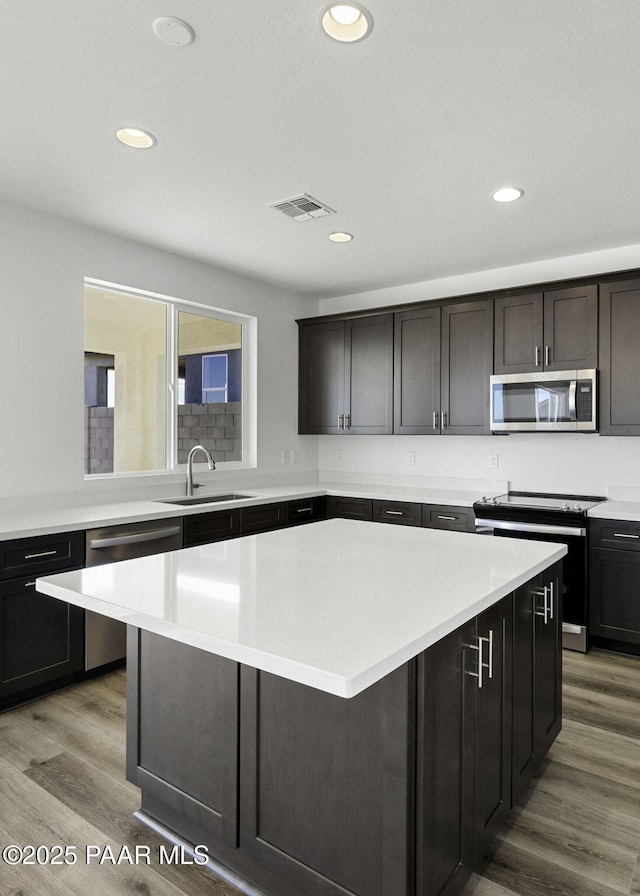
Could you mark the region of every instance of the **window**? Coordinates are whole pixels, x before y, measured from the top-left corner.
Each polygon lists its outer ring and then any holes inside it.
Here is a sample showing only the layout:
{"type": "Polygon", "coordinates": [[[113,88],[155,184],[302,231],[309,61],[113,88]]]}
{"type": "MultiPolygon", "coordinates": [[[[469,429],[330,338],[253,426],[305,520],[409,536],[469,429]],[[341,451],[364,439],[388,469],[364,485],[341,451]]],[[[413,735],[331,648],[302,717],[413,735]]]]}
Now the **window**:
{"type": "Polygon", "coordinates": [[[247,439],[248,414],[243,395],[243,381],[247,367],[247,344],[252,318],[162,297],[144,295],[87,281],[85,285],[85,474],[116,474],[170,470],[185,462],[190,448],[201,443],[210,449],[217,463],[245,464],[248,460],[247,439]]]}

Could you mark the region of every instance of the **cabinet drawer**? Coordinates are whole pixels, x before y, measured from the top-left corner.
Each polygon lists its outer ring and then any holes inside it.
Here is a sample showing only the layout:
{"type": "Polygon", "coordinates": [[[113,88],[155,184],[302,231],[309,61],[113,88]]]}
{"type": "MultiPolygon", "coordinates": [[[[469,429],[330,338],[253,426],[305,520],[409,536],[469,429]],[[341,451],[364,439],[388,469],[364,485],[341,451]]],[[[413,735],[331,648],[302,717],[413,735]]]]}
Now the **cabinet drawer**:
{"type": "Polygon", "coordinates": [[[273,503],[262,505],[242,508],[241,513],[241,530],[242,534],[251,534],[278,528],[282,527],[286,524],[285,503],[273,503]]]}
{"type": "Polygon", "coordinates": [[[5,541],[0,544],[0,579],[5,579],[36,575],[47,572],[53,572],[74,567],[82,567],[84,563],[84,531],[5,541]]]}
{"type": "Polygon", "coordinates": [[[377,522],[385,522],[413,526],[421,526],[421,507],[420,503],[405,502],[373,500],[373,520],[377,522]]]}
{"type": "Polygon", "coordinates": [[[184,517],[184,528],[185,536],[184,541],[185,547],[195,546],[235,537],[241,533],[240,509],[232,509],[184,517]]]}
{"type": "Polygon", "coordinates": [[[475,514],[471,508],[454,507],[442,505],[424,505],[422,509],[422,525],[426,527],[464,531],[475,531],[475,514]]]}
{"type": "Polygon", "coordinates": [[[329,518],[347,518],[371,521],[373,517],[372,499],[337,496],[329,496],[328,501],[328,514],[329,518]]]}
{"type": "Polygon", "coordinates": [[[589,527],[590,543],[592,547],[610,548],[618,550],[640,551],[640,523],[632,521],[603,520],[596,522],[590,522],[589,527]]]}
{"type": "Polygon", "coordinates": [[[292,525],[325,519],[327,514],[327,501],[326,496],[316,496],[316,497],[288,502],[286,506],[286,521],[287,525],[292,525]]]}

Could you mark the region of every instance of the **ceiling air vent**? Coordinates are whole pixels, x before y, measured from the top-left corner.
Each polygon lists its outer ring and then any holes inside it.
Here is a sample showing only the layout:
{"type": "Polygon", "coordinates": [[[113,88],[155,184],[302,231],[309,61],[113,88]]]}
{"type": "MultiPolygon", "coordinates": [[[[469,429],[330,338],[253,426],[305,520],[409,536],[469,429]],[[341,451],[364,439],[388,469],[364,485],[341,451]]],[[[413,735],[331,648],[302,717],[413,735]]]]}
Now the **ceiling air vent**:
{"type": "Polygon", "coordinates": [[[336,213],[335,211],[307,194],[304,194],[293,198],[270,204],[267,206],[276,210],[297,221],[306,221],[336,213]]]}

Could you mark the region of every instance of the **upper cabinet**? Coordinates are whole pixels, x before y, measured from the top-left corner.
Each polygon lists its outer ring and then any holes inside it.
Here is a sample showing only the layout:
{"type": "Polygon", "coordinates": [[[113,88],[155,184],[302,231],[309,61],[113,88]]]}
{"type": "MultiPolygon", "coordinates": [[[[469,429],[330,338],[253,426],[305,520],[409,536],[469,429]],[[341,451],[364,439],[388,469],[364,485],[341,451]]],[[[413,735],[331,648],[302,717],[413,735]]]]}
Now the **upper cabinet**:
{"type": "Polygon", "coordinates": [[[495,302],[495,373],[527,373],[538,370],[596,369],[598,361],[598,294],[596,284],[508,297],[496,297],[495,302]]]}
{"type": "Polygon", "coordinates": [[[299,432],[323,434],[388,434],[393,430],[393,314],[383,314],[335,321],[301,322],[299,334],[299,432]]]}
{"type": "Polygon", "coordinates": [[[602,435],[640,435],[640,280],[625,280],[600,284],[600,375],[599,386],[600,408],[599,430],[602,435]]]}
{"type": "Polygon", "coordinates": [[[483,434],[489,432],[489,377],[492,372],[493,350],[493,300],[484,300],[458,304],[426,306],[417,310],[395,313],[394,392],[394,434],[483,434]]]}

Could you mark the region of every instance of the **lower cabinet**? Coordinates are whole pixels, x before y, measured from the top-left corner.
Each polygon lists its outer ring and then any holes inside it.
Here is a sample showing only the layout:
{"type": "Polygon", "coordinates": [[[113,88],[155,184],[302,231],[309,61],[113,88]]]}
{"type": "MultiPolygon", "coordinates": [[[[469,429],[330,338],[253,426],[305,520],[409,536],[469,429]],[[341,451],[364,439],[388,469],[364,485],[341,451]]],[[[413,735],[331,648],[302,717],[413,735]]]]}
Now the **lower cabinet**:
{"type": "Polygon", "coordinates": [[[329,496],[327,503],[327,514],[329,518],[348,518],[369,521],[373,520],[373,503],[372,499],[355,497],[333,496],[329,496]]]}
{"type": "Polygon", "coordinates": [[[464,507],[443,505],[423,505],[422,512],[422,526],[432,528],[446,529],[473,532],[475,531],[475,515],[473,509],[464,507]]]}
{"type": "Polygon", "coordinates": [[[562,662],[561,647],[562,611],[560,597],[562,574],[561,563],[549,569],[514,592],[513,697],[512,805],[516,805],[527,785],[538,769],[541,761],[561,729],[562,707],[562,662]]]}
{"type": "Polygon", "coordinates": [[[349,701],[138,630],[129,630],[127,778],[142,789],[142,811],[188,842],[206,845],[210,855],[264,894],[279,896],[456,896],[480,860],[489,840],[537,768],[560,728],[560,608],[557,604],[559,564],[500,601],[349,701]]]}
{"type": "Polygon", "coordinates": [[[38,576],[80,568],[84,563],[84,532],[73,532],[4,541],[0,545],[0,709],[4,709],[59,687],[72,683],[84,665],[84,610],[36,591],[35,581],[38,576]]]}

